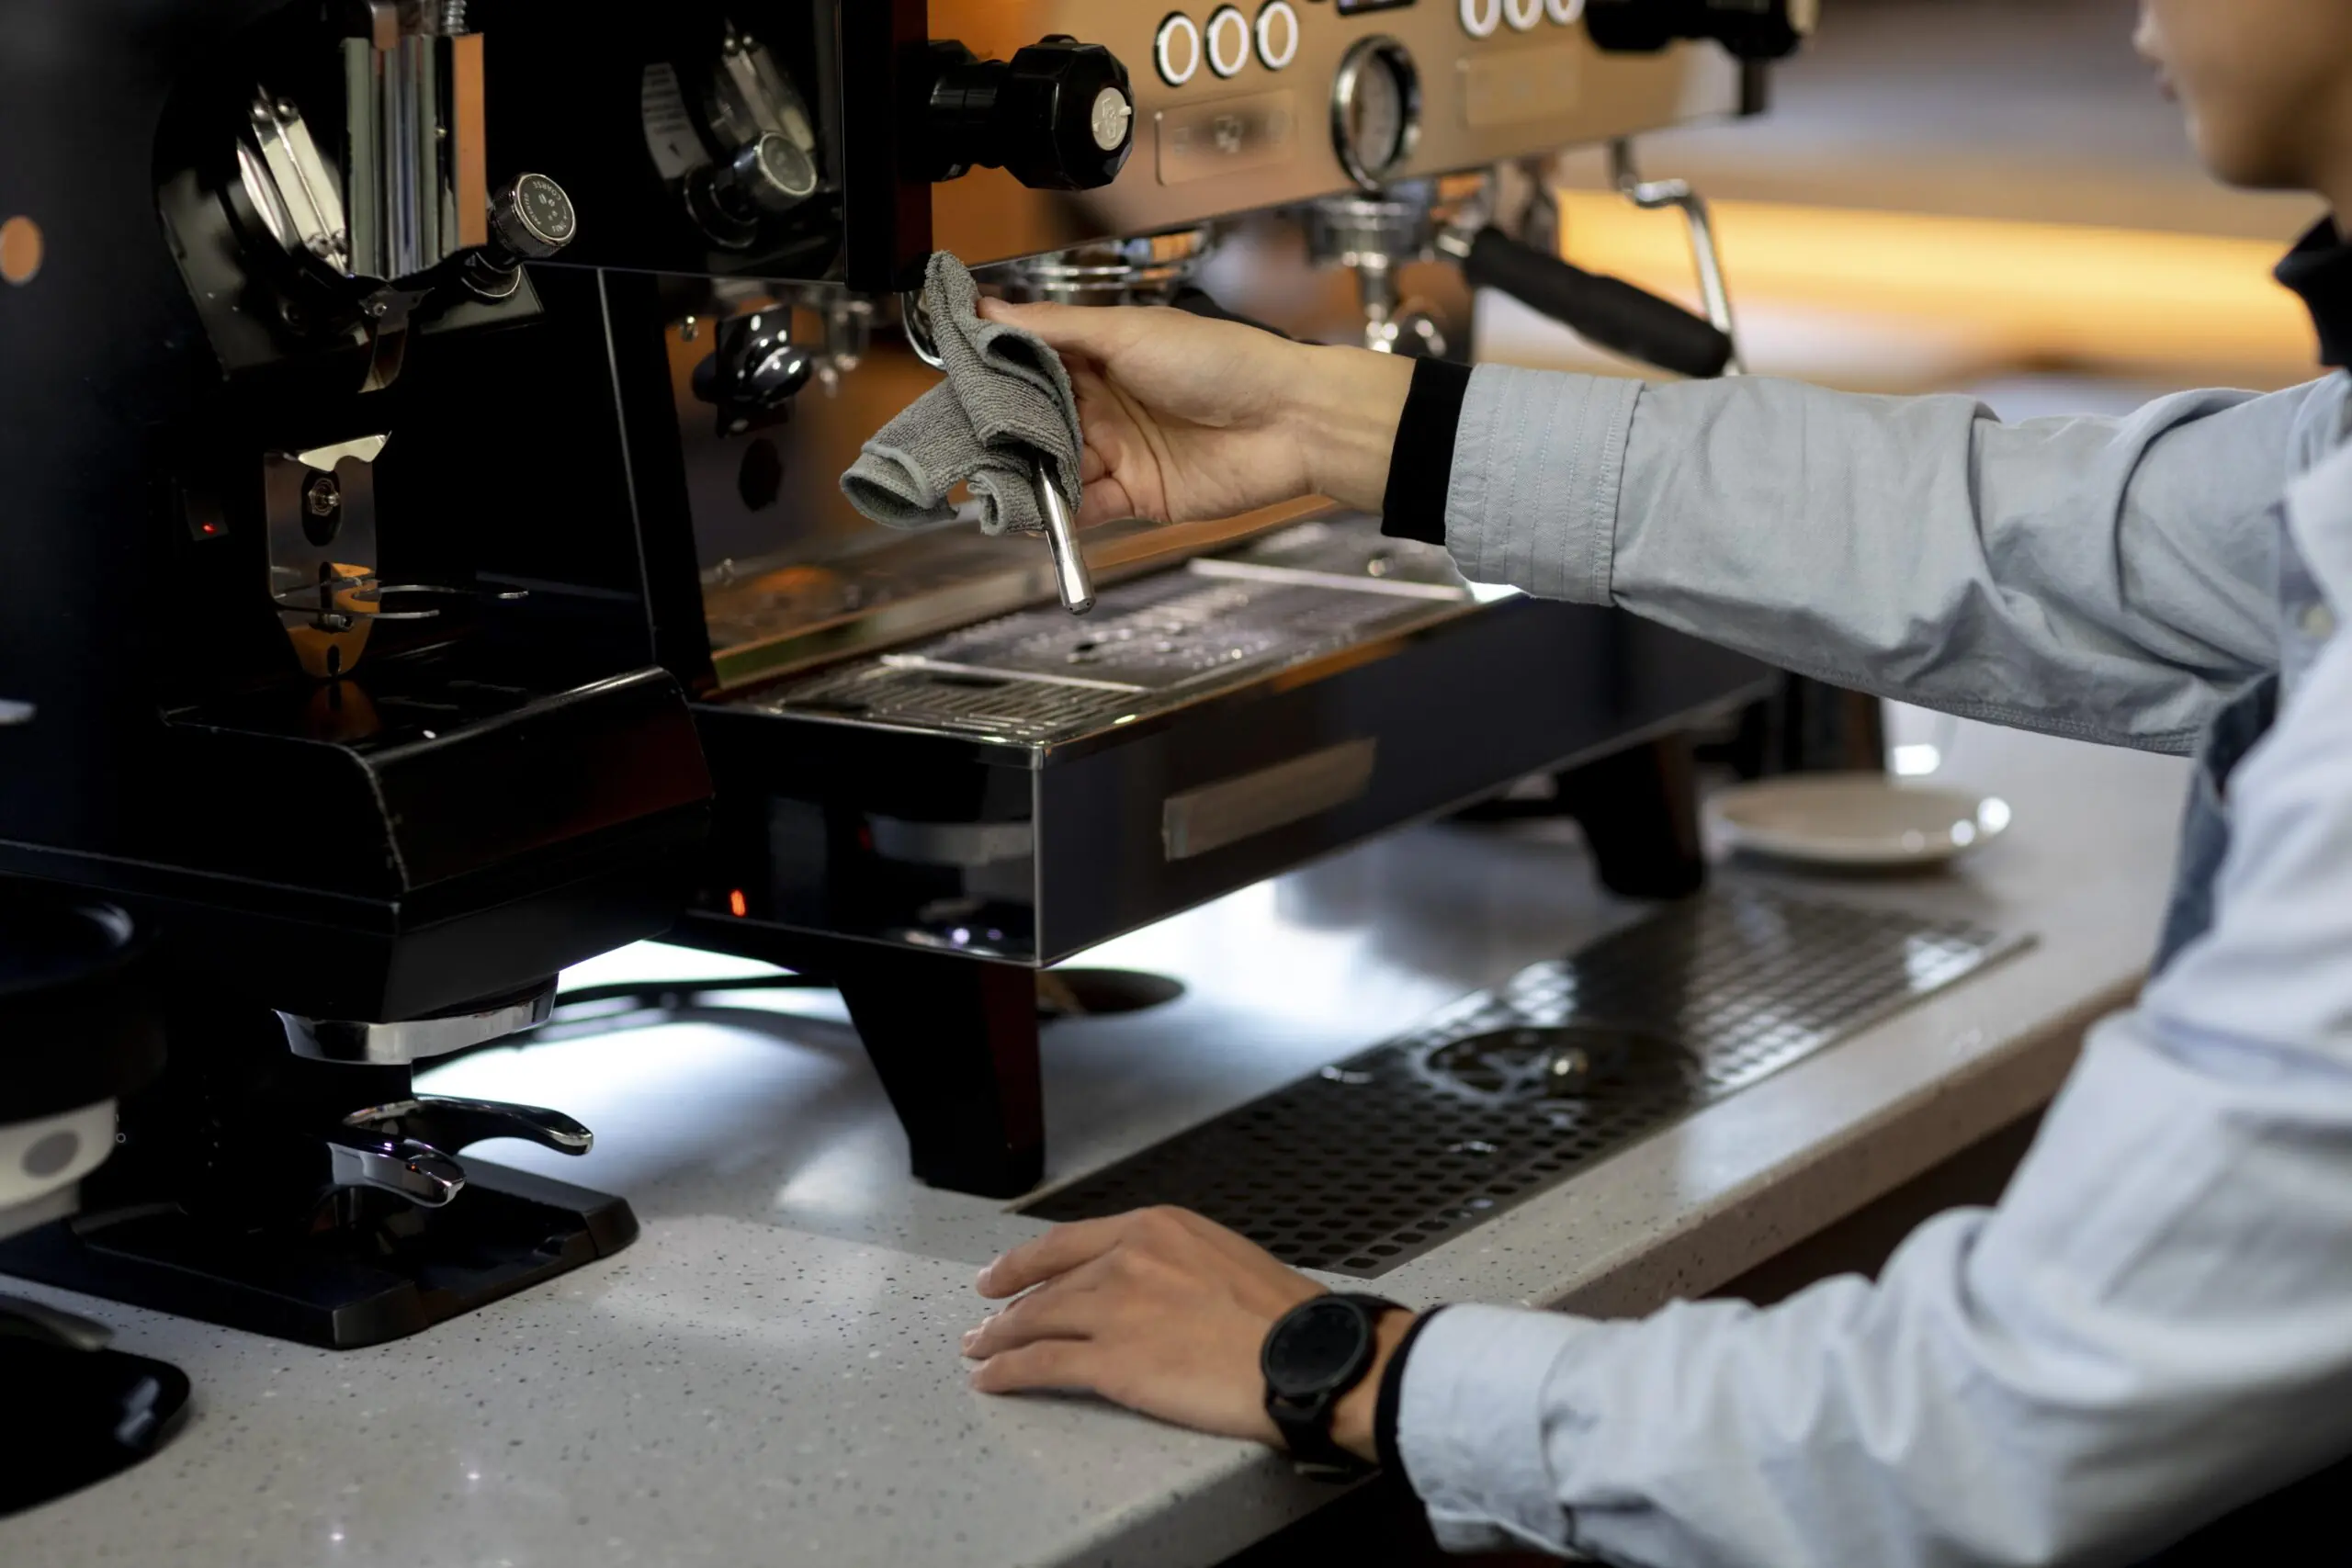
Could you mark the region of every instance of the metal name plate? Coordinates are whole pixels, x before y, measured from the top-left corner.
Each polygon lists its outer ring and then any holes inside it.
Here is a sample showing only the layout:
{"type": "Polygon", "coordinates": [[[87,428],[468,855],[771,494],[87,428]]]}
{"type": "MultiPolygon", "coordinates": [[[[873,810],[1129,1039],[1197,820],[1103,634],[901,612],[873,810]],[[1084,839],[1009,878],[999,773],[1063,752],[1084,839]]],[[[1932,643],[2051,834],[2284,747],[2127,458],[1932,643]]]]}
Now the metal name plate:
{"type": "Polygon", "coordinates": [[[1293,157],[1297,150],[1300,120],[1296,93],[1283,91],[1205,102],[1156,114],[1159,178],[1164,186],[1181,185],[1282,163],[1293,157]]]}
{"type": "Polygon", "coordinates": [[[1162,840],[1165,859],[1175,862],[1204,854],[1358,799],[1370,791],[1376,758],[1376,740],[1369,738],[1343,742],[1279,764],[1170,796],[1163,804],[1162,840]]]}
{"type": "Polygon", "coordinates": [[[1576,45],[1567,45],[1507,54],[1487,54],[1461,61],[1464,89],[1461,107],[1466,130],[1490,130],[1555,118],[1572,111],[1580,104],[1586,52],[1576,45]]]}

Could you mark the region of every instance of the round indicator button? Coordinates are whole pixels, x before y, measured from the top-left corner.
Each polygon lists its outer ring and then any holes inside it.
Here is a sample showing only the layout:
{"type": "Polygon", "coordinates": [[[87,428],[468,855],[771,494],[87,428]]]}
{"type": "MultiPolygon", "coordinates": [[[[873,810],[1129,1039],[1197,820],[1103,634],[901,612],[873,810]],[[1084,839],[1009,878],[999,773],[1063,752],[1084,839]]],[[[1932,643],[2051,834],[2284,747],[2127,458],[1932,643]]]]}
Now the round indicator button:
{"type": "Polygon", "coordinates": [[[1238,74],[1248,62],[1253,45],[1253,31],[1250,24],[1238,8],[1227,6],[1212,13],[1206,28],[1206,52],[1210,68],[1219,77],[1229,78],[1238,74]]]}
{"type": "Polygon", "coordinates": [[[1203,42],[1200,29],[1189,17],[1180,13],[1169,16],[1161,24],[1155,41],[1155,62],[1163,80],[1171,86],[1182,86],[1196,73],[1203,59],[1203,42]]]}
{"type": "Polygon", "coordinates": [[[1255,31],[1259,59],[1269,70],[1280,71],[1290,65],[1296,54],[1300,39],[1299,17],[1289,0],[1269,0],[1259,12],[1255,31]]]}
{"type": "Polygon", "coordinates": [[[1571,25],[1581,19],[1586,6],[1586,0],[1545,0],[1547,12],[1554,23],[1560,25],[1571,25]]]}
{"type": "Polygon", "coordinates": [[[1483,39],[1494,36],[1502,23],[1503,0],[1460,0],[1459,9],[1462,27],[1471,37],[1483,39]]]}
{"type": "Polygon", "coordinates": [[[1545,0],[1504,0],[1505,17],[1513,30],[1527,31],[1535,28],[1544,19],[1545,0]]]}
{"type": "Polygon", "coordinates": [[[16,215],[0,223],[0,278],[12,285],[28,285],[40,269],[44,252],[43,235],[38,224],[28,216],[16,215]]]}

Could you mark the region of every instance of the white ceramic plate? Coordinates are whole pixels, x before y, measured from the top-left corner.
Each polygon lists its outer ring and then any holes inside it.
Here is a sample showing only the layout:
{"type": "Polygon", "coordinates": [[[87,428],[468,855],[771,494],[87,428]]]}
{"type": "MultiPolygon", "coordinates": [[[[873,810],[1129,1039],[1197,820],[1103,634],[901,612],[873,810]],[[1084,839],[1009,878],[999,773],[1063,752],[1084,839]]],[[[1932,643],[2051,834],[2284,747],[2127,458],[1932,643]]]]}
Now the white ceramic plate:
{"type": "Polygon", "coordinates": [[[1835,773],[1792,776],[1736,786],[1713,795],[1708,809],[1733,848],[1798,863],[1846,867],[1923,866],[1950,862],[1998,836],[2010,825],[2011,808],[2001,799],[1939,787],[1900,784],[1879,774],[1835,773]]]}

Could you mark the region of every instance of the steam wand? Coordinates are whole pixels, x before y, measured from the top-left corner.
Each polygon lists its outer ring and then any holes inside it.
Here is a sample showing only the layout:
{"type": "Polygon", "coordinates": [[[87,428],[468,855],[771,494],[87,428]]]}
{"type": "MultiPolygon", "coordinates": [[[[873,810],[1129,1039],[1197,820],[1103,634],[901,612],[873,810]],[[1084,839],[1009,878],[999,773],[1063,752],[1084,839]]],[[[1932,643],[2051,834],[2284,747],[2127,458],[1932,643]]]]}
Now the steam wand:
{"type": "MultiPolygon", "coordinates": [[[[1062,605],[1073,615],[1083,615],[1092,609],[1096,597],[1088,566],[1078,541],[1076,521],[1069,500],[1062,495],[1046,464],[1041,462],[1033,468],[1032,477],[1054,566],[1057,587],[1062,605]]],[[[928,314],[918,293],[910,291],[901,294],[902,318],[908,342],[919,358],[930,367],[944,371],[944,361],[937,349],[928,314]]]]}

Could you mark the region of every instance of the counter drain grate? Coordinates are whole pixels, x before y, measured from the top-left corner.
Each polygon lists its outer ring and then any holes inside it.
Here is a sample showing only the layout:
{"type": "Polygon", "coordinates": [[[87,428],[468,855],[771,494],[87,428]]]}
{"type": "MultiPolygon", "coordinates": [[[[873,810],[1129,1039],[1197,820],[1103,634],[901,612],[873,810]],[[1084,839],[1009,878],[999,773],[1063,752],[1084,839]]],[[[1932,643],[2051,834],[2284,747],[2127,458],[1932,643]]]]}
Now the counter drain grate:
{"type": "Polygon", "coordinates": [[[1022,1212],[1052,1222],[1094,1217],[1161,1202],[1192,1208],[1251,1237],[1294,1266],[1374,1279],[1703,1106],[1846,1037],[2028,945],[2030,939],[1942,921],[1733,886],[1669,907],[1567,957],[1531,966],[1498,988],[1464,998],[1419,1027],[1033,1201],[1022,1212]]]}

